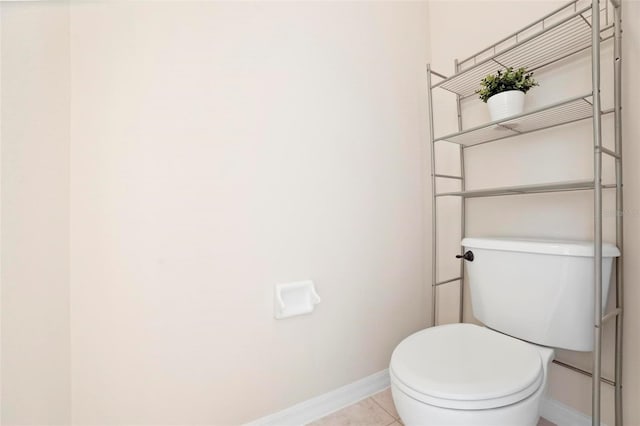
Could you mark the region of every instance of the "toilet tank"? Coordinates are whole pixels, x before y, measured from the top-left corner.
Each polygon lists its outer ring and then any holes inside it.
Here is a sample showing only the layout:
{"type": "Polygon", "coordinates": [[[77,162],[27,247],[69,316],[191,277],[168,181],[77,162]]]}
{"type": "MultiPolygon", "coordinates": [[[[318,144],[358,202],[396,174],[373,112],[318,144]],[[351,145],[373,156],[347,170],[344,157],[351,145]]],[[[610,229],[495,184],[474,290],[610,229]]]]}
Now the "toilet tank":
{"type": "MultiPolygon", "coordinates": [[[[569,241],[487,238],[465,238],[462,242],[465,251],[473,251],[473,261],[465,260],[474,316],[488,327],[520,339],[547,346],[579,351],[591,351],[593,347],[594,309],[594,254],[593,241],[569,241]]],[[[602,264],[603,312],[606,305],[612,274],[613,258],[621,254],[615,245],[604,243],[602,251],[602,264]]]]}

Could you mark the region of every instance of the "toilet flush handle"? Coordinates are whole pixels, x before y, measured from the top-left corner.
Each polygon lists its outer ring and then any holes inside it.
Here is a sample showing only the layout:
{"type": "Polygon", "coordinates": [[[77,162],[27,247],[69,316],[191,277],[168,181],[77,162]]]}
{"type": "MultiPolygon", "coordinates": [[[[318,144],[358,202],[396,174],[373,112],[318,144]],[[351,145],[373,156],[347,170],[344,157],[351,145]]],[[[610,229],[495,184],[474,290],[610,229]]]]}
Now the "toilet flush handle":
{"type": "Polygon", "coordinates": [[[465,255],[456,255],[456,258],[460,259],[461,258],[470,262],[474,260],[474,255],[472,251],[467,251],[463,254],[465,255]]]}

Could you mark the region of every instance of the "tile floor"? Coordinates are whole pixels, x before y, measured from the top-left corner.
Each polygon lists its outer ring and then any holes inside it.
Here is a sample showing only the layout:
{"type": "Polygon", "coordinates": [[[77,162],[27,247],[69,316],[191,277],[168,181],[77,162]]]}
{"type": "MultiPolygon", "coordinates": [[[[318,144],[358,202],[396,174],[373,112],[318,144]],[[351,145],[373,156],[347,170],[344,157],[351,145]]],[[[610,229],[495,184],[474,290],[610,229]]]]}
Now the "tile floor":
{"type": "Polygon", "coordinates": [[[390,388],[387,389],[370,397],[309,424],[308,426],[400,426],[402,424],[396,411],[392,398],[390,388]]]}
{"type": "MultiPolygon", "coordinates": [[[[359,402],[329,415],[309,424],[308,426],[402,426],[402,423],[395,408],[389,387],[383,391],[359,402]]],[[[556,425],[542,418],[537,426],[554,426],[556,425]]]]}

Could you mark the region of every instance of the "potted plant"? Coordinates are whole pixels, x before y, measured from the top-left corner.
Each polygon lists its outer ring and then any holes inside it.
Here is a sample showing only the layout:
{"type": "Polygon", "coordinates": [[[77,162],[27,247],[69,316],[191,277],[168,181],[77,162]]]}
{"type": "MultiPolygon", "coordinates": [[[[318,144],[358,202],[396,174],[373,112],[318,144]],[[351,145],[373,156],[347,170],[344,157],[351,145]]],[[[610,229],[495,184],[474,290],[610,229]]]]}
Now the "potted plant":
{"type": "Polygon", "coordinates": [[[496,74],[487,75],[481,82],[481,89],[476,92],[482,101],[488,105],[492,121],[496,121],[508,117],[522,113],[524,108],[524,96],[530,89],[538,84],[533,78],[533,72],[527,72],[526,68],[522,67],[515,70],[511,66],[502,71],[498,70],[496,74]]]}

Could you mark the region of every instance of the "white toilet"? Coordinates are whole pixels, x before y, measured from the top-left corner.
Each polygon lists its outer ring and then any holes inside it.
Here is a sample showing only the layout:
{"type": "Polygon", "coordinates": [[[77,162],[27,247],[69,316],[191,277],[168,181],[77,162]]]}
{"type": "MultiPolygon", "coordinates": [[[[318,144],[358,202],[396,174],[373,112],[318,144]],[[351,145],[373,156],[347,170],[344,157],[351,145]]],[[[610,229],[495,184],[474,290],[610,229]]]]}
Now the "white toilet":
{"type": "MultiPolygon", "coordinates": [[[[408,426],[533,426],[537,424],[541,399],[546,389],[549,365],[554,355],[553,347],[581,351],[592,351],[594,314],[593,242],[465,238],[462,243],[466,250],[473,251],[473,260],[466,260],[474,316],[487,327],[470,324],[449,324],[426,329],[409,336],[397,346],[391,358],[390,371],[393,399],[403,423],[408,426]]],[[[614,245],[603,244],[603,308],[606,303],[613,261],[621,253],[614,245]]]]}

